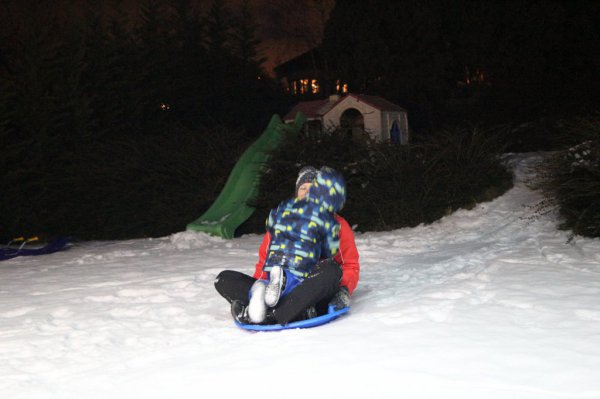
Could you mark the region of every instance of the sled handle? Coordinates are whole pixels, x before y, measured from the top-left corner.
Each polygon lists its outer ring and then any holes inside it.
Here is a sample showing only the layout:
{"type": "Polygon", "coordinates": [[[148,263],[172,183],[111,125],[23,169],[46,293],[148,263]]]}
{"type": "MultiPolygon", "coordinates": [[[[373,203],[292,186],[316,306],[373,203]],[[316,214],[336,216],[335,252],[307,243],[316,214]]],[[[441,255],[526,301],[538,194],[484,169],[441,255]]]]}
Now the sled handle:
{"type": "Polygon", "coordinates": [[[22,241],[24,242],[20,245],[19,250],[21,249],[27,244],[31,242],[37,241],[40,239],[36,236],[29,238],[26,240],[23,239],[23,237],[20,237],[22,241]]]}

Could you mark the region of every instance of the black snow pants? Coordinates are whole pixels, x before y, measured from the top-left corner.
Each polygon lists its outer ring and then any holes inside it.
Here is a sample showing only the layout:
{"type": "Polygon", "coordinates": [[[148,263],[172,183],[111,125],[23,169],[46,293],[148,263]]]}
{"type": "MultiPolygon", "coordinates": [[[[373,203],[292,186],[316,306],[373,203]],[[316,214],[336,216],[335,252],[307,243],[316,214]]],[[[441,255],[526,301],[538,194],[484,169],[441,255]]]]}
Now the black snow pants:
{"type": "MultiPolygon", "coordinates": [[[[334,259],[326,259],[319,262],[301,284],[286,296],[282,298],[274,309],[273,315],[279,324],[287,324],[299,317],[304,310],[311,306],[315,306],[318,314],[323,314],[327,312],[328,303],[335,295],[340,288],[339,283],[342,277],[342,269],[334,259]]],[[[219,274],[215,280],[215,289],[230,303],[235,300],[241,301],[247,306],[249,302],[249,292],[256,279],[245,274],[236,271],[226,270],[219,274]]]]}

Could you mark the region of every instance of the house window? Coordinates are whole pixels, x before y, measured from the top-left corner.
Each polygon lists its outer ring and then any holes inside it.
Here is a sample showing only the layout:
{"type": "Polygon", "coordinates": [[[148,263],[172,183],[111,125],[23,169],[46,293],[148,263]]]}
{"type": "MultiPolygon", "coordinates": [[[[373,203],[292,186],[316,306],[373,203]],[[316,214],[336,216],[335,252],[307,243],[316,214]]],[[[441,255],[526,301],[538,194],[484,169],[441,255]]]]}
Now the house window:
{"type": "Polygon", "coordinates": [[[316,94],[320,93],[320,85],[317,79],[301,79],[300,80],[292,81],[288,89],[289,92],[294,95],[312,94],[316,94]]]}
{"type": "Polygon", "coordinates": [[[316,79],[312,79],[314,80],[311,80],[311,92],[312,94],[316,94],[319,93],[319,85],[317,80],[316,79]]]}
{"type": "Polygon", "coordinates": [[[347,83],[343,83],[339,80],[336,80],[336,85],[335,85],[337,94],[338,93],[348,93],[348,87],[347,83]]]}
{"type": "Polygon", "coordinates": [[[300,92],[301,94],[305,94],[309,92],[309,80],[307,79],[303,79],[300,81],[301,85],[300,92]]]}
{"type": "Polygon", "coordinates": [[[473,73],[468,66],[465,66],[464,71],[464,76],[463,80],[458,82],[459,85],[481,85],[479,86],[485,85],[490,83],[487,80],[484,72],[477,67],[473,73]]]}
{"type": "Polygon", "coordinates": [[[314,79],[300,79],[300,80],[292,82],[292,87],[291,92],[295,95],[314,94],[318,94],[320,91],[320,86],[318,80],[314,79]]]}

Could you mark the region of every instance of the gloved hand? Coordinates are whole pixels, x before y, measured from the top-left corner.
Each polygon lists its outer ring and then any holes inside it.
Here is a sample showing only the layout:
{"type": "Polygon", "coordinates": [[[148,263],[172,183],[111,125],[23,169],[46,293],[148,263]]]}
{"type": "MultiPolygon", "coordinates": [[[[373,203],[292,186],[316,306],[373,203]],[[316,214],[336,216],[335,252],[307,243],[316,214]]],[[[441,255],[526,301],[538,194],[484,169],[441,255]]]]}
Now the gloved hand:
{"type": "Polygon", "coordinates": [[[347,287],[342,286],[329,303],[329,306],[334,306],[335,310],[339,310],[349,306],[350,304],[350,295],[347,287]]]}

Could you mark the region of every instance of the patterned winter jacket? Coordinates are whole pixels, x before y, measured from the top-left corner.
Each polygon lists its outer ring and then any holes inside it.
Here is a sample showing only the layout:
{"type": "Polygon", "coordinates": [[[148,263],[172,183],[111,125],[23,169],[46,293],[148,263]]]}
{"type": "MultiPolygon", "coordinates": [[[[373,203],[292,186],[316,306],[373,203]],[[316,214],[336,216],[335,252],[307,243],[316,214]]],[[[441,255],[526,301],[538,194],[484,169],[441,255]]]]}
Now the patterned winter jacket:
{"type": "Polygon", "coordinates": [[[342,208],[346,198],[345,182],[341,174],[332,169],[324,167],[319,172],[305,199],[300,200],[296,198],[282,202],[277,209],[272,210],[267,221],[267,229],[272,239],[269,246],[263,271],[269,272],[273,266],[279,265],[287,269],[293,274],[300,277],[305,277],[321,258],[335,257],[339,247],[339,236],[340,226],[334,214],[342,208]]]}
{"type": "MultiPolygon", "coordinates": [[[[336,214],[335,217],[340,224],[340,243],[338,252],[334,259],[341,266],[343,275],[339,285],[348,288],[350,294],[352,294],[358,284],[360,272],[360,263],[358,250],[356,246],[354,234],[350,225],[342,216],[336,214]]],[[[267,231],[259,248],[258,253],[258,258],[253,275],[255,279],[269,280],[268,273],[264,272],[263,268],[267,257],[267,253],[271,240],[271,234],[267,231]]]]}

